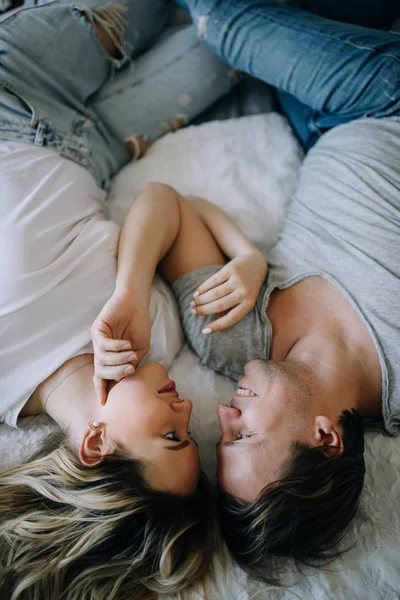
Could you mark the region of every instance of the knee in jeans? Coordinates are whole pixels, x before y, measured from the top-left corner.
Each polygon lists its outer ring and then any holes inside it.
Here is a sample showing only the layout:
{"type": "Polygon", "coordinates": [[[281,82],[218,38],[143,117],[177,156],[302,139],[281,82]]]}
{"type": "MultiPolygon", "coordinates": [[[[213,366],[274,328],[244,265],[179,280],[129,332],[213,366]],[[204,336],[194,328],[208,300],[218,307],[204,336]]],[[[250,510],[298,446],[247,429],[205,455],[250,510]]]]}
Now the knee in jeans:
{"type": "Polygon", "coordinates": [[[124,55],[124,36],[126,21],[125,13],[126,11],[125,7],[117,3],[110,3],[94,8],[83,5],[75,5],[71,13],[81,16],[88,25],[92,27],[96,34],[100,44],[107,53],[114,58],[121,59],[124,55]]]}
{"type": "Polygon", "coordinates": [[[187,124],[187,119],[186,115],[182,114],[178,114],[175,119],[164,121],[162,122],[162,126],[169,132],[173,132],[183,127],[187,124]]]}
{"type": "Polygon", "coordinates": [[[200,40],[204,40],[206,36],[207,28],[207,24],[210,14],[217,4],[216,0],[211,0],[199,2],[195,0],[187,1],[188,8],[190,12],[197,30],[197,35],[200,40]]]}
{"type": "Polygon", "coordinates": [[[137,133],[132,135],[125,139],[124,144],[125,147],[131,155],[132,155],[133,159],[137,159],[143,156],[147,151],[150,145],[148,137],[142,134],[137,133]]]}

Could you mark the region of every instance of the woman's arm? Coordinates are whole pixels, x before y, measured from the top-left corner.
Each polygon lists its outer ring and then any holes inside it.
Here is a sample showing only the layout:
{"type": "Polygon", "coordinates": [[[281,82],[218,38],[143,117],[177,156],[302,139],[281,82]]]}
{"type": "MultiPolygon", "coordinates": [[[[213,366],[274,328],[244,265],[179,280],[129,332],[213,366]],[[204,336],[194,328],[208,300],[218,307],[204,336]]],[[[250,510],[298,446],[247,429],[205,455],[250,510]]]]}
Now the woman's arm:
{"type": "Polygon", "coordinates": [[[200,286],[199,293],[193,303],[200,304],[192,309],[199,314],[211,314],[230,311],[211,325],[211,331],[223,330],[237,322],[253,307],[266,273],[266,264],[262,255],[248,240],[225,213],[200,198],[192,198],[190,203],[171,187],[163,184],[149,183],[142,187],[124,222],[119,242],[116,286],[114,294],[106,304],[92,326],[92,335],[95,352],[95,383],[98,394],[102,401],[106,400],[107,391],[105,380],[119,380],[134,372],[134,366],[140,362],[149,349],[150,339],[149,304],[152,282],[157,265],[164,278],[171,283],[179,277],[204,266],[221,265],[221,271],[200,286]],[[234,259],[227,264],[219,243],[227,257],[234,259]]]}
{"type": "Polygon", "coordinates": [[[117,273],[115,290],[92,325],[92,337],[94,349],[95,374],[94,381],[97,394],[102,403],[107,399],[107,380],[119,381],[126,376],[132,374],[136,365],[142,360],[149,350],[151,327],[149,316],[149,305],[153,278],[158,264],[164,264],[164,275],[171,281],[183,274],[209,264],[225,264],[224,257],[210,232],[195,212],[173,188],[164,184],[148,183],[141,187],[122,227],[118,249],[117,273]]]}
{"type": "Polygon", "coordinates": [[[124,222],[119,241],[116,285],[115,290],[92,325],[92,337],[94,349],[95,374],[94,381],[97,394],[103,404],[107,399],[107,380],[118,381],[134,372],[134,365],[139,364],[149,350],[151,326],[149,316],[149,305],[152,282],[157,265],[173,244],[179,230],[180,222],[180,211],[176,192],[168,186],[157,184],[146,184],[140,190],[124,222]]]}
{"type": "Polygon", "coordinates": [[[236,257],[259,252],[252,242],[248,239],[228,215],[215,205],[202,198],[194,196],[186,196],[186,198],[195,209],[197,213],[212,234],[221,249],[228,258],[232,259],[236,257]]]}
{"type": "Polygon", "coordinates": [[[149,183],[142,186],[126,218],[122,228],[119,242],[116,286],[116,290],[131,290],[145,305],[149,303],[153,278],[158,264],[162,260],[174,243],[180,227],[180,211],[177,191],[165,184],[149,183]]]}
{"type": "Polygon", "coordinates": [[[263,255],[222,210],[204,199],[192,196],[185,198],[170,186],[156,183],[148,183],[141,188],[124,222],[119,240],[116,291],[130,290],[144,304],[149,302],[153,277],[158,265],[163,276],[171,283],[180,276],[205,266],[227,263],[222,253],[230,259],[250,255],[263,255]]]}
{"type": "Polygon", "coordinates": [[[181,220],[181,225],[173,246],[160,266],[161,273],[171,284],[180,276],[202,267],[212,265],[221,265],[221,269],[211,277],[202,283],[194,293],[192,304],[192,313],[199,315],[219,314],[218,318],[207,326],[203,333],[211,333],[224,330],[232,326],[242,319],[254,306],[267,272],[267,264],[263,255],[247,238],[229,217],[221,210],[214,205],[200,198],[190,197],[186,200],[181,196],[179,197],[181,220]],[[222,251],[231,260],[227,263],[222,251]]]}
{"type": "Polygon", "coordinates": [[[211,203],[201,198],[193,196],[184,197],[178,194],[178,198],[180,209],[180,227],[173,245],[165,259],[161,262],[159,269],[164,278],[171,284],[179,277],[202,267],[212,265],[225,265],[227,258],[231,260],[243,256],[259,256],[265,264],[264,256],[242,232],[227,214],[211,203]]]}

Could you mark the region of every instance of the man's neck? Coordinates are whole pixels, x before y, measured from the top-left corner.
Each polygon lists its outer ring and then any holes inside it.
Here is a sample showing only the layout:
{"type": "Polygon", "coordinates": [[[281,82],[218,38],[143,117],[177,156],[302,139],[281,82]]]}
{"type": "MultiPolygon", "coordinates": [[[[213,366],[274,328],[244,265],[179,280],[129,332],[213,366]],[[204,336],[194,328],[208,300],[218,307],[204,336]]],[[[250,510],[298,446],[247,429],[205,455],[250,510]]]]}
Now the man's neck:
{"type": "Polygon", "coordinates": [[[381,414],[381,370],[378,355],[373,341],[360,317],[342,293],[329,282],[319,277],[311,277],[286,290],[274,292],[267,314],[272,324],[273,332],[271,360],[299,360],[311,368],[327,392],[326,398],[338,408],[338,404],[343,403],[343,409],[355,407],[363,416],[381,414]]]}
{"type": "Polygon", "coordinates": [[[318,408],[325,414],[338,417],[345,410],[355,409],[363,416],[380,415],[380,402],[376,402],[376,394],[370,385],[366,369],[367,357],[363,356],[363,350],[348,344],[346,340],[332,331],[313,330],[296,342],[292,347],[285,360],[298,361],[307,366],[315,376],[321,391],[318,395],[318,408]]]}

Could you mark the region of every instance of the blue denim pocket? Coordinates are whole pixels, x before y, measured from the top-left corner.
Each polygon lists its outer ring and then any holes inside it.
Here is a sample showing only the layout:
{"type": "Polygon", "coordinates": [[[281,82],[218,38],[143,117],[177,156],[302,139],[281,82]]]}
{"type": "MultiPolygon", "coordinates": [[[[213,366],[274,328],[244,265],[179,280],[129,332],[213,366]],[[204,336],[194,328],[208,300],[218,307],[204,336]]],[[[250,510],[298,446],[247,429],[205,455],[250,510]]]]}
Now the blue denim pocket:
{"type": "Polygon", "coordinates": [[[61,134],[59,133],[49,125],[46,128],[44,140],[44,145],[52,148],[62,156],[80,164],[82,166],[89,169],[94,174],[94,169],[92,159],[92,139],[94,127],[93,122],[88,119],[77,114],[76,118],[72,125],[70,132],[61,134]]]}
{"type": "Polygon", "coordinates": [[[37,131],[39,123],[37,117],[37,111],[31,102],[26,98],[18,93],[10,83],[0,80],[0,139],[27,141],[33,143],[38,135],[37,131]]]}
{"type": "Polygon", "coordinates": [[[61,155],[93,171],[91,145],[94,126],[93,122],[77,113],[73,116],[67,131],[61,132],[56,123],[48,122],[48,120],[39,120],[37,109],[30,100],[21,95],[8,83],[2,82],[4,87],[0,87],[0,140],[17,141],[24,143],[31,143],[38,146],[44,146],[52,148],[61,155]]]}

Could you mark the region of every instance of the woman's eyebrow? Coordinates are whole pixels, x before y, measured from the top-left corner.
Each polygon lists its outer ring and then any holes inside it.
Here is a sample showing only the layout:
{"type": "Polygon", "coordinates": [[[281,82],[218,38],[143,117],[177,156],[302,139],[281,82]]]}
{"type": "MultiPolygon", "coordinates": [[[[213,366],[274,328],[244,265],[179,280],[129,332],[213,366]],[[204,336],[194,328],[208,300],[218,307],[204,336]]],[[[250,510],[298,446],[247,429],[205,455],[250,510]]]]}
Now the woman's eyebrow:
{"type": "Polygon", "coordinates": [[[186,447],[190,444],[190,441],[186,439],[186,440],[172,446],[166,446],[167,449],[174,451],[178,451],[186,447]]]}

